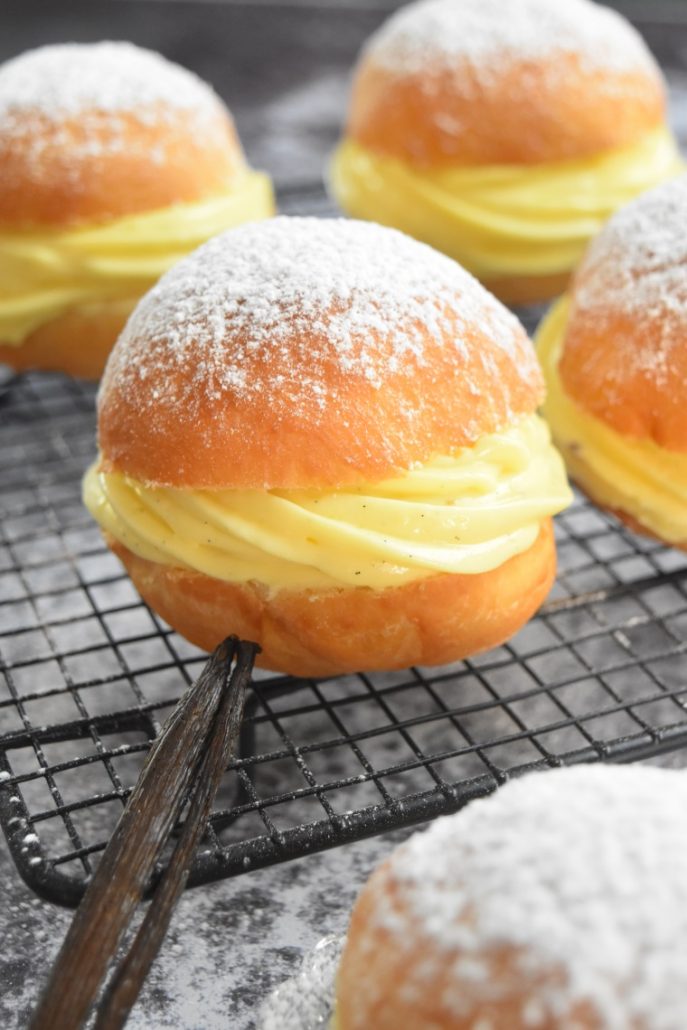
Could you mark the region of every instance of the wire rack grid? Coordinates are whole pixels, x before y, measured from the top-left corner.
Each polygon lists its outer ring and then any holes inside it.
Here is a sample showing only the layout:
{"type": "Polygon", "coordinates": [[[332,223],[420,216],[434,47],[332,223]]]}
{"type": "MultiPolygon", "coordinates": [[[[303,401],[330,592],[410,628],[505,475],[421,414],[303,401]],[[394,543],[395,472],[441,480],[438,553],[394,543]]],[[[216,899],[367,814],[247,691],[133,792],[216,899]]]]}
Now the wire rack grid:
{"type": "MultiPolygon", "coordinates": [[[[559,577],[552,598],[533,621],[508,644],[482,656],[447,667],[300,681],[258,672],[237,758],[228,768],[190,883],[197,884],[313,852],[455,810],[513,775],[537,767],[597,760],[631,760],[687,745],[687,556],[626,532],[581,499],[558,520],[559,577]]],[[[3,445],[0,454],[4,512],[0,526],[0,819],[20,875],[43,897],[67,905],[77,904],[136,778],[151,739],[206,657],[177,636],[142,603],[80,503],[79,478],[94,453],[94,390],[59,376],[27,375],[6,380],[0,406],[3,445]]]]}
{"type": "MultiPolygon", "coordinates": [[[[687,745],[687,556],[631,534],[580,498],[557,521],[559,576],[550,600],[531,623],[505,646],[451,667],[366,674],[312,682],[257,672],[236,760],[228,768],[189,884],[199,884],[345,843],[452,811],[528,769],[587,761],[630,761],[687,745]]],[[[41,896],[62,905],[77,905],[133,786],[152,738],[205,659],[143,604],[80,502],[80,477],[95,453],[94,388],[62,377],[42,375],[11,376],[0,373],[0,821],[21,877],[41,896]]],[[[187,62],[202,73],[242,68],[240,97],[268,86],[277,100],[243,114],[241,132],[259,164],[280,168],[280,209],[286,213],[332,214],[321,185],[301,179],[303,168],[320,168],[338,133],[340,86],[303,45],[323,29],[318,14],[287,6],[270,10],[271,39],[276,59],[254,67],[238,59],[205,68],[212,46],[197,47],[187,62]],[[322,76],[318,104],[298,86],[289,96],[285,38],[301,83],[303,65],[322,76]]],[[[674,124],[683,143],[687,137],[687,82],[684,75],[685,20],[673,5],[653,5],[641,28],[669,70],[674,124]]],[[[224,18],[224,39],[245,50],[251,31],[265,44],[266,22],[257,22],[248,4],[236,3],[229,14],[223,5],[208,7],[210,22],[193,6],[193,29],[187,39],[214,38],[216,21],[224,18]]],[[[328,49],[343,73],[377,17],[362,10],[329,11],[328,49]]],[[[164,13],[151,31],[156,38],[170,27],[164,13]]],[[[108,7],[109,22],[127,6],[108,7]]]]}

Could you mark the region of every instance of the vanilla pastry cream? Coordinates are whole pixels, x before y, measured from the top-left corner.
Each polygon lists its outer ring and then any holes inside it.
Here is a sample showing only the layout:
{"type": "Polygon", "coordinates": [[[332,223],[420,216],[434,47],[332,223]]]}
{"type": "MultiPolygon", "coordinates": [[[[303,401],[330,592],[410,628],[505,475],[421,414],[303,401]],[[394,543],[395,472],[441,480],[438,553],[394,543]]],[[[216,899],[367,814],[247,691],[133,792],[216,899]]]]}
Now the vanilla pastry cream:
{"type": "Polygon", "coordinates": [[[159,563],[189,569],[230,582],[258,581],[276,590],[365,586],[378,589],[402,584],[437,573],[481,574],[497,567],[534,544],[543,520],[566,507],[571,498],[562,461],[551,443],[547,426],[534,414],[507,429],[484,437],[450,457],[442,455],[397,477],[373,485],[327,491],[303,490],[193,490],[148,486],[119,474],[101,472],[96,462],[84,479],[84,503],[104,530],[138,556],[159,563]]]}
{"type": "Polygon", "coordinates": [[[186,203],[126,217],[102,224],[63,231],[35,230],[0,232],[0,343],[19,347],[29,334],[43,324],[71,310],[113,301],[131,301],[131,306],[177,261],[209,238],[240,223],[271,216],[275,211],[270,179],[263,173],[247,169],[229,193],[193,203],[186,203]]]}
{"type": "Polygon", "coordinates": [[[554,439],[564,458],[572,478],[601,505],[628,513],[650,531],[665,541],[683,544],[687,541],[687,454],[671,451],[648,439],[631,438],[618,432],[596,417],[583,410],[565,391],[558,368],[570,307],[569,297],[563,297],[553,307],[541,325],[536,338],[538,353],[546,377],[548,394],[543,411],[549,423],[554,439]]]}
{"type": "Polygon", "coordinates": [[[340,204],[350,215],[394,226],[448,254],[481,279],[562,274],[576,265],[589,239],[596,234],[611,213],[637,195],[685,169],[670,130],[664,125],[633,146],[581,159],[534,165],[466,166],[433,169],[419,168],[373,151],[350,139],[341,142],[331,165],[331,190],[340,204]]]}

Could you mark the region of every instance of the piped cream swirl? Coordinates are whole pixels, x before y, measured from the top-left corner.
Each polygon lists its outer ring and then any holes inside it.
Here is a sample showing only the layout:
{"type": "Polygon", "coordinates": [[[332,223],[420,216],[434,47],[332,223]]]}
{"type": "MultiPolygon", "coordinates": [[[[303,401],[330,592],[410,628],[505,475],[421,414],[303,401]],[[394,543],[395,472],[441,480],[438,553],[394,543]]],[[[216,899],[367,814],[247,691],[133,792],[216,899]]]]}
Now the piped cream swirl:
{"type": "Polygon", "coordinates": [[[542,420],[534,415],[503,431],[487,435],[452,456],[441,456],[398,477],[369,486],[326,491],[187,490],[148,486],[119,474],[101,472],[96,463],[84,480],[84,502],[104,530],[143,559],[196,571],[229,582],[257,581],[276,590],[365,586],[380,589],[440,573],[479,574],[495,568],[533,545],[543,520],[564,508],[571,501],[563,466],[542,420]]]}
{"type": "Polygon", "coordinates": [[[345,140],[336,151],[331,168],[331,189],[344,210],[356,217],[374,220],[400,229],[451,256],[479,278],[486,280],[509,276],[559,275],[575,267],[587,243],[613,212],[639,194],[685,170],[671,132],[663,125],[633,146],[577,160],[529,165],[465,166],[436,169],[418,168],[368,149],[352,139],[345,140]]]}
{"type": "Polygon", "coordinates": [[[639,439],[622,434],[586,411],[566,393],[558,368],[570,307],[570,298],[564,297],[553,306],[538,330],[536,345],[547,383],[547,399],[543,410],[571,475],[589,495],[602,505],[628,513],[651,532],[667,542],[682,544],[687,543],[687,454],[671,451],[648,439],[639,439]]]}
{"type": "Polygon", "coordinates": [[[223,195],[122,218],[100,225],[63,231],[27,231],[0,232],[0,343],[18,347],[33,330],[70,310],[110,301],[135,300],[148,290],[163,274],[184,256],[209,238],[240,223],[268,217],[275,212],[270,179],[263,173],[246,169],[230,191],[223,195]]]}

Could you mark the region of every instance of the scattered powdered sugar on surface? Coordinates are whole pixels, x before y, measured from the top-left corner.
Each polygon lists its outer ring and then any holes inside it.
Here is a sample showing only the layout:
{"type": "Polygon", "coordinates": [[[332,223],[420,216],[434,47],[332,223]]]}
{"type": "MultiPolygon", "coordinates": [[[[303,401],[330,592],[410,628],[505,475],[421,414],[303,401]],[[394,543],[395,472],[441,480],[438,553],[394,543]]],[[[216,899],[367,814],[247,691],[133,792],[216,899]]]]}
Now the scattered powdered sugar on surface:
{"type": "Polygon", "coordinates": [[[438,63],[468,65],[479,81],[482,76],[499,77],[502,64],[511,60],[546,60],[555,69],[554,53],[574,53],[588,67],[620,72],[642,70],[656,76],[656,65],[639,33],[617,12],[584,0],[434,0],[422,0],[398,10],[369,40],[365,52],[377,64],[402,74],[422,72],[438,63]]]}
{"type": "Polygon", "coordinates": [[[606,319],[621,311],[631,316],[636,329],[629,346],[624,350],[622,367],[618,371],[624,378],[628,370],[649,372],[659,382],[671,366],[674,349],[684,350],[687,325],[687,175],[683,175],[642,195],[614,215],[590,246],[576,276],[571,317],[593,318],[595,325],[600,328],[606,319]]]}
{"type": "Polygon", "coordinates": [[[261,1007],[257,1016],[257,1030],[315,1030],[328,1027],[332,1016],[335,998],[335,981],[338,965],[345,941],[344,936],[330,936],[322,939],[304,959],[300,972],[274,990],[261,1007]]]}
{"type": "MultiPolygon", "coordinates": [[[[384,897],[373,918],[393,932],[401,946],[417,947],[418,926],[441,952],[459,950],[453,987],[444,1001],[458,1012],[464,1003],[459,981],[483,982],[491,997],[498,997],[498,983],[488,981],[487,950],[506,945],[522,949],[518,961],[523,978],[542,976],[546,971],[563,970],[562,978],[544,981],[538,1004],[528,1013],[532,1026],[551,1025],[551,1016],[564,1018],[574,1004],[584,999],[597,1011],[606,1030],[624,1030],[633,1025],[649,1026],[654,1030],[681,1030],[685,1026],[687,942],[687,777],[682,773],[648,767],[610,767],[590,766],[534,774],[511,782],[490,798],[474,802],[460,815],[437,820],[425,833],[415,835],[393,855],[391,876],[406,906],[402,914],[384,897]]],[[[423,964],[417,963],[407,990],[423,991],[423,964]]]]}
{"type": "Polygon", "coordinates": [[[336,387],[324,387],[332,367],[342,378],[352,377],[379,390],[394,373],[426,364],[426,340],[449,338],[458,362],[467,354],[462,330],[477,324],[509,358],[524,378],[536,375],[533,351],[518,321],[455,262],[394,230],[354,220],[282,217],[233,229],[209,241],[167,273],[139,303],[112,354],[103,381],[103,392],[115,382],[120,390],[134,389],[141,405],[158,411],[164,406],[178,410],[179,418],[190,419],[199,409],[229,401],[247,404],[253,399],[270,408],[275,423],[298,412],[311,414],[337,404],[336,387]],[[182,379],[175,372],[192,369],[195,373],[182,379]]]}

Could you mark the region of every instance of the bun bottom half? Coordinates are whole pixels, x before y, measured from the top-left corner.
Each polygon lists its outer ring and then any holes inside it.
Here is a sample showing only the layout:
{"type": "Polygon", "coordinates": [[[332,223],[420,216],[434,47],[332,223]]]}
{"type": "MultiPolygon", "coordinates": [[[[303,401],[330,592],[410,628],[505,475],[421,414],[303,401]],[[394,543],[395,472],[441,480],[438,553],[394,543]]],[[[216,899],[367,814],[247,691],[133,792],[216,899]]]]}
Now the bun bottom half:
{"type": "Polygon", "coordinates": [[[95,380],[100,379],[109,354],[138,300],[133,298],[129,300],[120,300],[74,309],[40,326],[29,335],[19,347],[0,343],[0,363],[4,363],[18,371],[40,370],[62,372],[74,377],[95,380]]]}
{"type": "Polygon", "coordinates": [[[153,562],[138,557],[108,534],[104,536],[112,551],[119,557],[144,600],[182,636],[208,652],[230,633],[260,644],[259,666],[301,677],[322,677],[365,670],[401,669],[413,665],[438,665],[455,661],[503,643],[525,624],[546,597],[554,579],[556,562],[552,522],[546,519],[533,546],[488,573],[469,575],[441,574],[383,590],[359,588],[319,591],[272,591],[258,583],[232,584],[199,573],[153,562]]]}
{"type": "Polygon", "coordinates": [[[667,540],[643,523],[634,515],[621,508],[604,502],[597,497],[594,492],[569,473],[577,489],[598,509],[611,515],[632,532],[656,541],[667,547],[671,547],[681,551],[687,552],[687,539],[679,541],[667,540]]]}
{"type": "Polygon", "coordinates": [[[483,285],[504,303],[515,305],[533,304],[550,300],[565,292],[571,277],[571,270],[550,275],[534,276],[487,278],[482,279],[483,285]]]}

